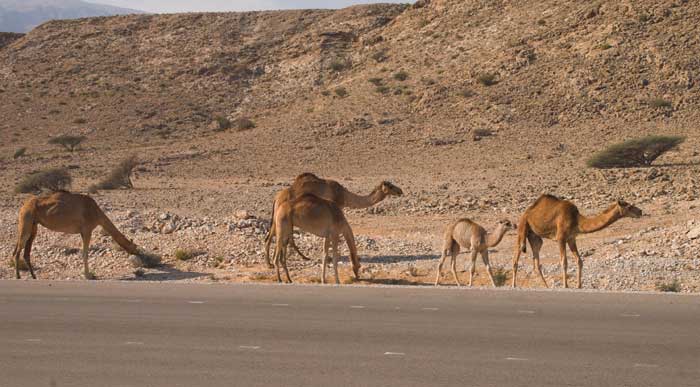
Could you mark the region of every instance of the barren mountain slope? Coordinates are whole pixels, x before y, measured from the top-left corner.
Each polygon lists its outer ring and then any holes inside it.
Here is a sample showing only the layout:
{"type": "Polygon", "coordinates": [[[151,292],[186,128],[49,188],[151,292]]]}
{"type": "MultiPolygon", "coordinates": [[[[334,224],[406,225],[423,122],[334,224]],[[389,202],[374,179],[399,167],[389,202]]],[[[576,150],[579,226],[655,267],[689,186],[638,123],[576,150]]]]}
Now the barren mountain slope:
{"type": "Polygon", "coordinates": [[[433,239],[447,219],[465,215],[490,221],[506,216],[513,219],[543,191],[574,199],[587,214],[602,209],[621,196],[643,207],[651,217],[610,231],[617,238],[657,225],[683,229],[700,196],[698,106],[700,99],[700,39],[694,30],[700,17],[700,3],[688,1],[604,1],[595,6],[580,1],[432,1],[413,6],[389,5],[358,6],[341,10],[125,16],[46,23],[0,51],[0,137],[1,177],[9,183],[0,189],[6,211],[13,211],[22,197],[11,192],[21,175],[48,166],[70,166],[77,190],[84,190],[127,153],[137,153],[145,163],[137,175],[137,190],[102,193],[98,198],[119,210],[168,210],[189,216],[226,217],[239,208],[266,217],[273,193],[303,170],[339,179],[355,192],[368,192],[381,180],[391,180],[405,189],[405,198],[388,200],[375,209],[350,213],[351,221],[361,224],[360,231],[421,244],[433,239]],[[656,169],[596,171],[585,167],[585,158],[613,141],[651,133],[687,135],[682,147],[658,160],[656,169]],[[85,134],[88,138],[81,151],[70,154],[45,143],[49,137],[64,133],[85,134]],[[251,118],[256,128],[219,130],[218,118],[251,118]],[[27,157],[11,157],[19,147],[27,147],[27,157]]]}

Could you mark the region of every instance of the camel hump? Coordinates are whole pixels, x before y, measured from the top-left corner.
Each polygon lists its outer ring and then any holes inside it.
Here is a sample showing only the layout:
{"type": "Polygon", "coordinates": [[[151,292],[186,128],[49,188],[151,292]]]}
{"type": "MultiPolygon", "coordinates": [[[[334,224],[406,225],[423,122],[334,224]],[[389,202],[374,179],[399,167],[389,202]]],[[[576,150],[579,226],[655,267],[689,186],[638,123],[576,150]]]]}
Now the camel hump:
{"type": "Polygon", "coordinates": [[[318,176],[314,174],[309,172],[306,172],[299,175],[295,178],[295,182],[297,180],[308,179],[317,180],[321,180],[318,176]]]}

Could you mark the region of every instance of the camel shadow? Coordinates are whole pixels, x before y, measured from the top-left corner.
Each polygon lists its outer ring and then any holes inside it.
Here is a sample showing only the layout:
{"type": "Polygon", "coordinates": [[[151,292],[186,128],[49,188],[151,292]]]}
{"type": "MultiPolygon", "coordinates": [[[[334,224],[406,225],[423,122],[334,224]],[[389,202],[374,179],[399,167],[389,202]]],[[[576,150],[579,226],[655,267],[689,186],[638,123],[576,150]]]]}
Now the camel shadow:
{"type": "Polygon", "coordinates": [[[169,264],[163,264],[151,270],[157,270],[154,272],[145,273],[141,276],[125,278],[126,280],[141,281],[172,281],[192,279],[203,278],[212,278],[214,274],[208,273],[193,272],[187,271],[182,271],[169,264]]]}
{"type": "Polygon", "coordinates": [[[366,283],[378,285],[389,285],[410,286],[433,286],[430,284],[425,282],[417,281],[411,281],[406,279],[386,278],[373,278],[369,279],[362,279],[359,283],[366,283]]]}
{"type": "Polygon", "coordinates": [[[434,260],[440,258],[440,255],[430,254],[418,254],[416,255],[383,255],[366,257],[362,257],[362,261],[370,263],[391,263],[410,262],[427,261],[434,260]]]}

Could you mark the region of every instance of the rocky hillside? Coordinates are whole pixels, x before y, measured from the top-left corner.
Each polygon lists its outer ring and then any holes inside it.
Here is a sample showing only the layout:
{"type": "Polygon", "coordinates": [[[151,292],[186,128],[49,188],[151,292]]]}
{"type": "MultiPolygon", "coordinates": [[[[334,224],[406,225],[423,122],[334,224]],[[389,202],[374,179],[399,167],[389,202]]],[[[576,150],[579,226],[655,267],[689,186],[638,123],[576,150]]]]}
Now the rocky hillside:
{"type": "Polygon", "coordinates": [[[49,20],[60,19],[72,19],[90,17],[126,14],[141,13],[141,11],[127,9],[77,0],[0,0],[0,31],[9,32],[26,32],[40,24],[49,20]]]}
{"type": "Polygon", "coordinates": [[[0,32],[0,49],[23,36],[23,34],[17,33],[8,33],[0,32]]]}

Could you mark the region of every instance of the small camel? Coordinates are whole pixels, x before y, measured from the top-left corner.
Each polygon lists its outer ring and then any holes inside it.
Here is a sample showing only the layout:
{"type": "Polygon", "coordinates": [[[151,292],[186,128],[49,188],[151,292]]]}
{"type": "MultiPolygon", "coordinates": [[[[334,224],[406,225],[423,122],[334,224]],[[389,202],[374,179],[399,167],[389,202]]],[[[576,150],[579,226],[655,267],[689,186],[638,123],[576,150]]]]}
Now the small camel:
{"type": "MultiPolygon", "coordinates": [[[[402,196],[403,192],[400,188],[386,181],[379,184],[370,194],[363,196],[352,193],[336,181],[321,178],[311,173],[304,173],[296,177],[291,187],[279,191],[275,196],[272,211],[272,217],[271,224],[273,223],[276,209],[283,202],[292,200],[305,194],[311,194],[331,202],[341,209],[346,208],[360,209],[370,207],[382,201],[387,197],[392,196],[402,196]]],[[[270,261],[270,247],[272,239],[275,235],[274,227],[271,227],[269,232],[265,239],[265,257],[268,267],[273,267],[270,261]]],[[[293,240],[290,241],[291,245],[300,256],[306,260],[310,259],[300,252],[293,240]]]]}
{"type": "Polygon", "coordinates": [[[61,191],[57,191],[44,196],[32,196],[25,201],[19,212],[18,229],[18,241],[13,253],[15,265],[16,278],[20,280],[19,263],[20,254],[24,249],[24,259],[34,280],[36,277],[30,259],[31,248],[37,233],[37,225],[40,224],[50,230],[70,234],[80,234],[83,242],[82,256],[84,265],[84,272],[86,279],[93,279],[88,267],[88,252],[92,231],[99,225],[113,238],[115,242],[130,254],[138,254],[137,246],[129,240],[117,229],[92,198],[88,196],[61,191]]]}
{"type": "Polygon", "coordinates": [[[471,264],[469,282],[471,288],[475,272],[476,260],[478,254],[480,254],[485,265],[487,272],[494,287],[496,287],[489,261],[488,253],[488,249],[498,245],[507,231],[514,229],[513,224],[507,220],[502,220],[498,222],[493,232],[489,233],[481,226],[471,220],[466,218],[462,218],[450,224],[447,228],[444,234],[444,240],[442,252],[442,256],[438,264],[435,282],[435,286],[438,286],[441,272],[444,262],[449,254],[451,257],[451,270],[458,286],[461,286],[456,273],[456,260],[461,248],[465,250],[471,250],[471,264]]]}
{"type": "Polygon", "coordinates": [[[355,277],[359,279],[360,264],[352,230],[340,208],[333,203],[310,194],[306,194],[296,199],[282,202],[276,210],[273,227],[278,239],[275,250],[274,259],[278,282],[282,282],[280,274],[280,264],[284,269],[288,283],[292,283],[287,266],[287,246],[293,241],[293,230],[294,226],[320,237],[325,238],[324,247],[324,258],[321,262],[321,282],[325,284],[326,270],[326,264],[329,254],[329,250],[332,250],[332,258],[336,284],[339,284],[338,268],[339,246],[339,235],[343,235],[349,249],[355,277]]]}
{"type": "Polygon", "coordinates": [[[518,227],[518,237],[513,260],[513,268],[512,287],[515,287],[520,254],[526,252],[526,246],[528,241],[532,249],[534,268],[546,287],[547,283],[542,273],[539,258],[539,253],[543,243],[543,238],[555,240],[559,246],[563,275],[563,287],[568,288],[566,248],[567,244],[577,261],[577,288],[582,288],[582,274],[583,262],[577,248],[576,241],[576,235],[596,232],[609,226],[618,220],[625,217],[638,218],[642,216],[642,210],[622,200],[619,200],[597,216],[589,217],[582,215],[574,204],[551,195],[542,195],[536,202],[527,209],[521,218],[518,227]]]}

